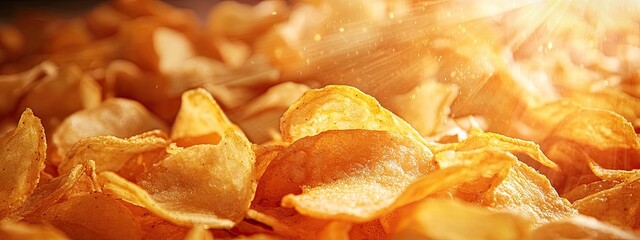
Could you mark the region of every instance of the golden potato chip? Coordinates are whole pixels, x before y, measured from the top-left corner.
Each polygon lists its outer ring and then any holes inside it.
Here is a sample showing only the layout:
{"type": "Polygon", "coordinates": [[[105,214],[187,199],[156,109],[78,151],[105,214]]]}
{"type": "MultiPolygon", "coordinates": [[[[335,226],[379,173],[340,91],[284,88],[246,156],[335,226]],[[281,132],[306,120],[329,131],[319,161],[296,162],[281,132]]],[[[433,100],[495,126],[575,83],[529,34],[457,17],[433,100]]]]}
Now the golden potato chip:
{"type": "MultiPolygon", "coordinates": [[[[577,145],[597,162],[600,166],[610,169],[631,169],[640,168],[640,141],[637,136],[632,125],[625,119],[621,116],[608,110],[589,109],[585,109],[569,116],[557,126],[555,130],[552,134],[542,145],[551,145],[557,141],[568,141],[577,145]]],[[[570,160],[570,164],[576,162],[570,160]]]]}
{"type": "Polygon", "coordinates": [[[640,228],[640,223],[637,210],[640,206],[640,202],[637,194],[640,188],[640,174],[609,189],[601,191],[575,201],[572,206],[582,214],[590,216],[613,225],[626,229],[631,229],[636,230],[640,228]]]}
{"type": "Polygon", "coordinates": [[[458,93],[458,87],[453,84],[445,84],[432,80],[423,82],[406,93],[397,95],[388,100],[388,108],[410,124],[423,136],[431,136],[438,132],[447,118],[450,112],[450,105],[456,97],[458,93]]]}
{"type": "Polygon", "coordinates": [[[595,219],[581,215],[576,215],[574,216],[545,224],[535,229],[530,235],[530,239],[534,240],[553,239],[638,239],[640,236],[636,233],[627,231],[599,221],[595,219]]]}
{"type": "Polygon", "coordinates": [[[491,210],[457,200],[451,199],[427,199],[416,204],[409,210],[405,210],[407,215],[404,215],[393,231],[393,239],[509,239],[526,239],[530,224],[527,220],[515,214],[491,211],[491,210]]]}
{"type": "Polygon", "coordinates": [[[4,116],[13,111],[20,98],[33,87],[38,80],[45,79],[56,74],[57,74],[57,66],[49,61],[45,61],[24,72],[8,75],[4,75],[0,76],[0,116],[4,116]]]}
{"type": "Polygon", "coordinates": [[[46,157],[46,142],[44,130],[40,121],[29,108],[23,112],[17,127],[13,130],[0,136],[0,198],[2,201],[0,204],[0,219],[6,217],[7,215],[21,206],[33,192],[37,185],[40,177],[40,172],[44,167],[44,161],[46,157]]]}
{"type": "Polygon", "coordinates": [[[44,25],[42,51],[48,53],[61,51],[65,49],[89,44],[95,40],[92,34],[87,27],[86,23],[82,19],[76,18],[66,20],[60,20],[44,25]]]}
{"type": "Polygon", "coordinates": [[[574,188],[570,191],[561,195],[572,203],[576,201],[584,198],[593,194],[606,190],[610,189],[623,182],[624,182],[624,179],[612,179],[605,179],[598,181],[581,185],[574,188]]]}
{"type": "Polygon", "coordinates": [[[145,169],[151,167],[155,159],[165,153],[165,149],[169,144],[166,136],[162,133],[158,131],[152,131],[124,139],[111,136],[100,136],[84,138],[79,141],[68,151],[66,156],[58,167],[58,172],[61,174],[67,173],[73,167],[81,163],[92,159],[96,165],[96,172],[109,171],[116,172],[128,179],[133,179],[145,169]]]}
{"type": "Polygon", "coordinates": [[[272,140],[274,135],[279,133],[279,127],[280,119],[282,115],[292,103],[296,101],[301,95],[309,89],[306,85],[290,82],[286,82],[274,86],[270,88],[263,94],[259,96],[247,104],[234,110],[229,117],[236,122],[251,141],[255,143],[263,143],[267,141],[272,140]]]}
{"type": "Polygon", "coordinates": [[[548,223],[577,213],[567,200],[560,197],[547,178],[539,173],[534,169],[521,162],[517,161],[509,170],[503,173],[503,177],[496,180],[491,188],[484,194],[480,204],[497,210],[516,214],[527,217],[532,221],[534,225],[548,223]]]}
{"type": "Polygon", "coordinates": [[[217,144],[227,129],[236,129],[237,127],[231,123],[220,107],[212,97],[206,90],[199,88],[199,89],[187,91],[182,96],[182,103],[180,109],[173,126],[171,134],[171,138],[175,140],[179,146],[187,147],[197,144],[217,144]]]}
{"type": "Polygon", "coordinates": [[[204,225],[208,228],[231,228],[243,218],[253,198],[256,185],[254,174],[255,157],[247,138],[236,130],[232,129],[226,131],[218,145],[205,144],[195,145],[187,148],[171,147],[167,150],[170,154],[139,177],[136,185],[111,172],[104,172],[99,175],[106,180],[105,188],[122,199],[143,207],[169,221],[182,226],[204,225]]]}
{"type": "MultiPolygon", "coordinates": [[[[538,145],[533,142],[512,138],[494,133],[483,132],[478,129],[472,129],[468,137],[463,142],[443,145],[432,147],[436,153],[441,151],[452,150],[460,151],[480,149],[490,149],[502,151],[508,151],[514,153],[524,153],[545,166],[552,168],[557,168],[556,164],[545,156],[538,145]]],[[[445,164],[443,161],[441,164],[445,164]]]]}
{"type": "Polygon", "coordinates": [[[609,89],[603,89],[603,90],[595,92],[567,91],[563,92],[563,96],[577,102],[581,106],[591,108],[596,108],[610,110],[619,114],[630,122],[636,127],[640,127],[640,99],[632,97],[624,93],[609,89]]]}
{"type": "Polygon", "coordinates": [[[439,168],[433,160],[427,147],[412,139],[392,132],[365,130],[332,130],[298,140],[281,152],[268,166],[259,183],[256,195],[256,203],[271,206],[279,206],[282,200],[282,206],[293,207],[302,214],[319,218],[363,222],[373,219],[381,211],[390,206],[409,184],[421,176],[439,168]]]}
{"type": "Polygon", "coordinates": [[[257,32],[263,31],[275,23],[284,19],[288,14],[288,10],[286,2],[282,1],[265,1],[253,6],[236,2],[222,2],[213,8],[208,15],[207,24],[207,28],[212,36],[233,39],[245,39],[255,37],[257,32]]]}
{"type": "Polygon", "coordinates": [[[220,107],[207,91],[201,88],[188,91],[182,95],[182,105],[171,130],[171,138],[175,140],[179,146],[183,146],[187,147],[197,144],[217,144],[226,130],[237,128],[226,116],[220,107]]]}
{"type": "Polygon", "coordinates": [[[165,131],[167,128],[164,123],[152,114],[140,104],[131,100],[117,98],[113,98],[105,101],[97,107],[83,110],[76,112],[65,119],[55,131],[52,137],[52,141],[57,148],[58,154],[63,157],[70,148],[78,141],[86,137],[101,136],[113,136],[121,138],[125,138],[148,131],[159,129],[165,131]]]}
{"type": "Polygon", "coordinates": [[[48,131],[53,130],[64,118],[73,113],[83,109],[94,108],[101,104],[102,98],[101,89],[97,82],[75,65],[66,65],[58,67],[56,73],[36,83],[32,89],[22,97],[17,109],[31,108],[38,116],[42,118],[43,124],[48,131]]]}
{"type": "Polygon", "coordinates": [[[205,228],[205,226],[201,225],[196,225],[191,228],[191,229],[187,234],[184,239],[185,240],[213,240],[214,238],[210,231],[205,228]]]}
{"type": "Polygon", "coordinates": [[[38,240],[42,239],[59,240],[65,240],[69,239],[64,233],[54,227],[47,225],[39,225],[14,222],[2,222],[0,225],[0,239],[11,240],[38,240]]]}
{"type": "Polygon", "coordinates": [[[52,179],[48,183],[39,184],[31,195],[26,200],[22,206],[8,216],[5,220],[14,221],[25,219],[29,221],[37,220],[45,210],[62,199],[67,199],[75,195],[102,191],[96,179],[94,162],[90,161],[76,166],[66,174],[52,179]]]}
{"type": "Polygon", "coordinates": [[[128,208],[133,214],[136,221],[140,226],[142,231],[141,239],[146,240],[162,239],[173,240],[184,240],[185,236],[186,236],[190,229],[185,227],[177,226],[153,214],[146,209],[142,207],[131,204],[122,200],[118,200],[121,204],[128,208]]]}
{"type": "MultiPolygon", "coordinates": [[[[492,178],[499,177],[499,175],[514,164],[518,160],[513,155],[505,152],[492,150],[474,150],[457,152],[450,151],[438,153],[435,158],[436,161],[444,161],[441,159],[454,159],[460,163],[443,168],[421,177],[412,183],[395,201],[392,208],[387,209],[385,213],[389,213],[396,208],[415,202],[437,193],[461,186],[466,183],[477,181],[482,178],[492,178]]],[[[480,189],[473,189],[475,193],[481,194],[487,190],[485,187],[480,189]]],[[[454,160],[443,160],[449,162],[454,160]]]]}
{"type": "Polygon", "coordinates": [[[74,196],[61,203],[54,204],[47,209],[36,221],[39,222],[53,225],[59,229],[72,239],[138,239],[141,235],[140,227],[135,220],[131,211],[119,203],[118,201],[103,193],[88,193],[74,196]]]}
{"type": "Polygon", "coordinates": [[[398,133],[410,137],[419,142],[426,144],[425,140],[421,137],[419,133],[403,120],[384,108],[372,97],[367,95],[354,87],[335,85],[331,85],[320,89],[307,91],[304,95],[291,105],[282,117],[280,127],[281,132],[285,141],[292,142],[307,136],[313,136],[327,130],[357,129],[380,130],[384,130],[398,133]]]}
{"type": "Polygon", "coordinates": [[[284,145],[253,145],[253,150],[255,153],[256,157],[255,172],[257,181],[260,179],[266,170],[271,161],[276,158],[279,153],[287,147],[284,145]]]}

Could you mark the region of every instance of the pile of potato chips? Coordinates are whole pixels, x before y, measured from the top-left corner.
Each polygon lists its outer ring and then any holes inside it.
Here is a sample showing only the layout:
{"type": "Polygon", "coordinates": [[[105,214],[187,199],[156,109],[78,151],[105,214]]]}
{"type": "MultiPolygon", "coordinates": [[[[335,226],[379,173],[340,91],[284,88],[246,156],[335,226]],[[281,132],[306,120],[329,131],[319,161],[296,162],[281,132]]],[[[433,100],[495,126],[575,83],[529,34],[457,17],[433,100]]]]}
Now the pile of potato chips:
{"type": "Polygon", "coordinates": [[[0,27],[0,239],[534,239],[640,239],[640,9],[640,0],[615,3],[596,1],[485,1],[333,0],[265,1],[250,5],[226,0],[214,6],[203,23],[194,12],[151,0],[115,0],[73,17],[38,12],[17,14],[13,22],[0,27]]]}

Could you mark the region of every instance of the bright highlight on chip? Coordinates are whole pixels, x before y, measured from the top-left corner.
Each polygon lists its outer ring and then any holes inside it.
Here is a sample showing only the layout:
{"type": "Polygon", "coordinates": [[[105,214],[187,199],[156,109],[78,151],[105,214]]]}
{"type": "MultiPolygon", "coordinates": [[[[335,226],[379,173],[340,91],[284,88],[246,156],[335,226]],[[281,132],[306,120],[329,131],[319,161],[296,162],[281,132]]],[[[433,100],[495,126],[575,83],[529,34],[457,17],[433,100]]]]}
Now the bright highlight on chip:
{"type": "Polygon", "coordinates": [[[183,240],[236,239],[529,239],[640,239],[640,1],[579,1],[365,0],[181,1],[182,9],[157,0],[112,0],[75,13],[17,10],[0,25],[0,239],[162,239],[183,240]]]}

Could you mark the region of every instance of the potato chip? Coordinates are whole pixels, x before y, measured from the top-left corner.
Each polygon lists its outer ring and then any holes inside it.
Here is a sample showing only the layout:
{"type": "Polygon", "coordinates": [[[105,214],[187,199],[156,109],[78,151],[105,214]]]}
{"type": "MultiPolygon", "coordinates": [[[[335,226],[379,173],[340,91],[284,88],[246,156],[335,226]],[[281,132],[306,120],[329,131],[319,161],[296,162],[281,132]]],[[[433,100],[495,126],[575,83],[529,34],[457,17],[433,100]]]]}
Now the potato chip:
{"type": "Polygon", "coordinates": [[[259,180],[262,176],[273,159],[275,159],[280,152],[287,147],[284,145],[253,145],[253,150],[256,156],[256,162],[255,167],[256,179],[259,180]]]}
{"type": "Polygon", "coordinates": [[[492,149],[502,151],[508,151],[514,153],[524,153],[543,165],[554,169],[557,168],[556,163],[548,159],[543,153],[538,145],[533,142],[512,138],[494,133],[487,133],[477,129],[472,129],[469,136],[463,141],[459,143],[455,143],[432,147],[436,153],[441,151],[452,150],[461,151],[479,149],[492,149]]]}
{"type": "Polygon", "coordinates": [[[182,104],[173,126],[171,134],[171,138],[175,140],[179,146],[189,146],[197,144],[217,144],[220,140],[222,136],[227,129],[236,129],[237,127],[231,123],[220,107],[211,96],[210,94],[203,89],[199,89],[187,91],[182,96],[182,104]]]}
{"type": "Polygon", "coordinates": [[[488,209],[451,199],[428,199],[418,203],[409,210],[406,210],[407,215],[404,215],[394,230],[393,239],[526,239],[531,224],[525,219],[515,214],[492,211],[488,209]]]}
{"type": "Polygon", "coordinates": [[[450,112],[450,106],[458,93],[458,86],[451,84],[446,84],[440,83],[434,80],[429,80],[422,83],[406,93],[397,95],[387,101],[389,109],[413,126],[422,136],[431,136],[438,132],[447,118],[450,112]]]}
{"type": "Polygon", "coordinates": [[[598,192],[573,202],[573,207],[577,209],[581,214],[587,215],[616,226],[623,228],[636,230],[640,228],[640,221],[638,221],[638,208],[640,207],[637,194],[640,187],[640,175],[636,175],[635,177],[617,185],[612,188],[598,192]]]}
{"type": "Polygon", "coordinates": [[[124,139],[111,136],[100,136],[85,138],[79,141],[68,151],[66,156],[58,167],[58,172],[63,174],[69,171],[78,164],[92,159],[96,165],[96,172],[109,171],[116,172],[128,179],[133,179],[145,170],[151,167],[155,159],[159,157],[165,153],[165,149],[169,144],[166,136],[162,133],[158,131],[152,131],[124,139]]]}
{"type": "Polygon", "coordinates": [[[43,33],[43,40],[42,51],[48,53],[57,52],[66,49],[79,46],[86,45],[95,40],[92,33],[88,29],[86,24],[82,19],[74,18],[75,19],[64,20],[60,20],[46,24],[43,33]]]}
{"type": "Polygon", "coordinates": [[[146,240],[162,239],[173,240],[184,240],[185,236],[186,236],[190,229],[188,228],[177,226],[153,214],[146,209],[142,207],[131,204],[122,200],[118,200],[120,204],[121,204],[128,208],[133,214],[136,222],[140,225],[142,232],[141,239],[146,240]]]}
{"type": "Polygon", "coordinates": [[[39,118],[37,118],[29,108],[23,112],[17,127],[13,130],[0,136],[0,199],[2,199],[0,206],[0,219],[4,218],[10,213],[20,207],[34,191],[38,183],[40,176],[40,172],[44,167],[44,163],[46,156],[46,142],[44,130],[39,118]]]}
{"type": "Polygon", "coordinates": [[[253,6],[236,2],[223,2],[217,5],[209,12],[207,22],[207,28],[211,35],[215,37],[219,37],[231,39],[249,39],[256,36],[256,33],[263,31],[271,25],[284,19],[288,14],[287,4],[283,1],[265,1],[253,6]]]}
{"type": "Polygon", "coordinates": [[[302,214],[319,218],[363,222],[372,219],[381,211],[388,207],[412,181],[425,174],[437,169],[437,164],[433,161],[429,150],[423,145],[409,138],[391,132],[364,130],[331,130],[312,137],[307,137],[295,142],[280,153],[268,166],[258,186],[256,203],[271,206],[279,206],[282,199],[282,206],[293,207],[302,214]]]}
{"type": "Polygon", "coordinates": [[[24,72],[10,75],[4,75],[0,76],[0,116],[4,116],[13,111],[20,97],[33,87],[37,81],[57,74],[57,66],[49,61],[45,61],[40,64],[35,66],[29,70],[24,72]]]}
{"type": "Polygon", "coordinates": [[[67,199],[75,195],[102,191],[96,179],[94,162],[90,161],[77,165],[66,174],[52,179],[48,182],[39,184],[32,193],[26,200],[23,205],[4,219],[10,221],[16,221],[24,219],[31,221],[37,220],[45,210],[62,199],[67,199]]]}
{"type": "Polygon", "coordinates": [[[11,240],[38,240],[42,239],[59,240],[65,240],[69,239],[64,233],[54,227],[47,225],[40,225],[21,223],[16,223],[4,222],[0,224],[0,239],[11,240]]]}
{"type": "Polygon", "coordinates": [[[236,122],[251,141],[255,143],[263,143],[273,139],[273,134],[278,134],[280,119],[282,115],[292,103],[296,101],[301,95],[309,89],[306,85],[290,82],[286,82],[274,86],[270,88],[263,94],[259,96],[246,105],[236,109],[233,112],[229,117],[236,122]]]}
{"type": "Polygon", "coordinates": [[[204,144],[196,145],[186,148],[173,147],[169,149],[169,155],[138,178],[138,185],[134,184],[111,172],[104,172],[99,175],[106,180],[105,188],[119,197],[127,201],[144,207],[167,220],[182,226],[192,226],[196,224],[202,224],[209,228],[230,228],[242,219],[250,204],[255,190],[254,167],[255,157],[250,144],[244,135],[232,129],[226,131],[218,145],[204,144]]]}
{"type": "Polygon", "coordinates": [[[638,239],[640,236],[636,233],[630,232],[602,222],[592,218],[581,215],[576,215],[571,217],[543,225],[535,229],[531,234],[530,239],[593,239],[638,239]]]}
{"type": "Polygon", "coordinates": [[[55,226],[72,239],[138,239],[141,235],[140,227],[136,222],[130,210],[123,206],[118,201],[103,193],[92,193],[86,194],[76,195],[63,202],[52,205],[37,219],[37,221],[55,226]]]}
{"type": "Polygon", "coordinates": [[[148,131],[158,129],[165,131],[167,128],[164,123],[137,102],[125,99],[115,98],[105,101],[97,107],[79,111],[67,117],[53,133],[52,142],[56,145],[59,156],[64,156],[69,149],[78,141],[86,137],[101,136],[113,136],[121,138],[125,138],[148,131]]]}
{"type": "Polygon", "coordinates": [[[86,22],[87,26],[96,37],[102,38],[114,35],[118,31],[118,27],[124,22],[130,20],[129,16],[124,15],[126,14],[120,12],[111,5],[106,4],[104,5],[98,6],[90,11],[89,13],[85,14],[83,18],[86,22]]]}
{"type": "Polygon", "coordinates": [[[608,89],[595,92],[568,91],[562,94],[566,97],[576,102],[584,107],[610,110],[619,114],[632,123],[634,127],[640,127],[640,99],[632,97],[624,93],[608,89]]]}
{"type": "Polygon", "coordinates": [[[530,218],[535,225],[551,222],[577,213],[567,200],[560,197],[549,181],[545,176],[540,174],[534,169],[519,161],[506,171],[503,178],[497,180],[493,185],[491,189],[484,194],[480,204],[498,210],[516,214],[530,218]]]}
{"type": "MultiPolygon", "coordinates": [[[[453,152],[451,151],[438,153],[435,158],[436,161],[451,162],[455,160],[458,164],[445,167],[421,177],[412,183],[395,201],[392,208],[387,209],[385,213],[389,213],[396,208],[421,200],[429,196],[461,186],[466,183],[472,182],[484,178],[488,178],[492,179],[498,177],[503,172],[513,165],[517,160],[513,155],[505,152],[492,150],[473,150],[469,151],[453,152]]],[[[476,194],[481,194],[485,192],[489,186],[478,189],[464,189],[476,194]]]]}
{"type": "Polygon", "coordinates": [[[285,141],[292,142],[307,136],[313,136],[327,130],[357,129],[380,130],[384,130],[394,132],[408,136],[421,143],[427,144],[419,133],[403,120],[384,108],[372,97],[367,95],[356,88],[347,86],[331,85],[321,89],[308,91],[294,103],[289,108],[282,117],[280,127],[281,132],[285,141]]]}
{"type": "Polygon", "coordinates": [[[43,124],[49,133],[69,115],[80,110],[97,107],[102,101],[101,89],[97,82],[75,65],[59,66],[55,74],[38,82],[31,90],[23,96],[18,106],[19,109],[31,108],[38,116],[42,118],[43,124]]]}

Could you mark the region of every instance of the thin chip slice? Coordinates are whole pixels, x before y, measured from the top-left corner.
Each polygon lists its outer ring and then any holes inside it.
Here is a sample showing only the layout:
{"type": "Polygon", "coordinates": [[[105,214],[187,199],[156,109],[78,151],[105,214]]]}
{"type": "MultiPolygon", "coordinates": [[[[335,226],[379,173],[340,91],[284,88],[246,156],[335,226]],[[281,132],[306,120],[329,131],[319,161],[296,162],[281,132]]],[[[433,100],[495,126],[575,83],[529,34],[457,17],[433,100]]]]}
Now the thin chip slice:
{"type": "Polygon", "coordinates": [[[640,239],[640,236],[636,233],[624,230],[597,220],[593,218],[580,215],[576,215],[571,217],[543,225],[535,229],[530,235],[530,239],[534,240],[559,239],[636,239],[640,239]]]}
{"type": "MultiPolygon", "coordinates": [[[[435,171],[418,179],[407,188],[395,201],[393,207],[388,209],[385,213],[389,213],[396,208],[415,202],[419,201],[431,195],[439,193],[462,185],[469,182],[478,181],[478,179],[487,178],[494,179],[518,161],[512,154],[504,152],[492,150],[471,150],[473,151],[452,152],[454,151],[443,152],[435,156],[438,162],[444,158],[455,159],[460,163],[455,165],[435,171]]],[[[488,189],[474,189],[476,193],[482,193],[488,189]]],[[[444,160],[448,162],[453,160],[444,160]]]]}
{"type": "Polygon", "coordinates": [[[284,141],[291,142],[307,136],[313,136],[328,130],[358,129],[379,130],[384,130],[398,133],[410,137],[419,142],[426,144],[425,140],[422,137],[413,127],[400,118],[384,108],[372,97],[353,87],[337,85],[331,85],[320,89],[307,91],[301,98],[290,106],[281,118],[280,128],[284,141]]]}
{"type": "Polygon", "coordinates": [[[406,213],[395,228],[393,238],[398,239],[485,239],[525,239],[529,230],[530,224],[526,219],[514,214],[491,211],[491,210],[457,200],[449,199],[429,199],[418,203],[409,209],[404,209],[406,213]]]}
{"type": "Polygon", "coordinates": [[[446,84],[440,83],[434,80],[429,81],[424,81],[407,93],[397,95],[389,100],[389,109],[412,125],[422,136],[431,136],[440,131],[450,112],[450,105],[457,96],[459,89],[455,84],[446,84]]]}
{"type": "Polygon", "coordinates": [[[24,111],[16,128],[0,137],[0,199],[2,199],[0,206],[0,219],[2,219],[22,205],[33,192],[37,185],[40,177],[40,172],[44,167],[44,163],[46,156],[46,143],[44,130],[39,118],[35,117],[30,109],[24,111]]]}
{"type": "Polygon", "coordinates": [[[140,227],[135,220],[131,211],[119,203],[118,201],[103,193],[92,193],[73,196],[65,201],[49,207],[37,220],[39,222],[50,224],[58,228],[68,236],[73,239],[138,239],[141,235],[140,227]]]}
{"type": "Polygon", "coordinates": [[[573,207],[577,209],[581,214],[587,215],[616,226],[626,229],[631,229],[636,230],[640,229],[640,194],[637,193],[640,191],[640,175],[636,175],[635,177],[617,185],[617,186],[591,195],[574,202],[573,207]]]}
{"type": "Polygon", "coordinates": [[[390,206],[409,184],[421,176],[439,168],[433,160],[427,147],[412,139],[392,132],[355,129],[357,130],[332,130],[298,140],[281,152],[268,166],[262,177],[256,194],[258,203],[279,207],[281,200],[283,206],[294,207],[301,214],[318,218],[362,222],[368,221],[376,217],[378,213],[390,206]]]}
{"type": "Polygon", "coordinates": [[[182,103],[180,109],[173,126],[171,134],[171,138],[175,140],[179,146],[185,147],[204,143],[213,144],[217,144],[220,140],[226,129],[238,128],[231,123],[220,107],[212,97],[206,90],[200,88],[185,92],[182,96],[182,103]]]}
{"type": "MultiPolygon", "coordinates": [[[[441,145],[436,148],[433,148],[435,153],[442,151],[452,150],[461,151],[479,149],[492,149],[502,151],[506,151],[514,153],[524,153],[543,165],[553,169],[557,169],[557,164],[546,157],[537,144],[533,142],[517,139],[494,133],[484,132],[482,130],[473,128],[471,131],[469,136],[463,141],[459,143],[456,143],[441,145]]],[[[451,163],[445,163],[448,164],[455,164],[455,162],[451,163]]],[[[444,162],[440,164],[445,164],[444,162]]]]}
{"type": "Polygon", "coordinates": [[[9,240],[39,240],[43,239],[52,240],[65,240],[69,239],[64,233],[54,227],[47,225],[38,225],[22,223],[14,222],[4,222],[0,224],[0,239],[9,240]]]}
{"type": "Polygon", "coordinates": [[[101,191],[101,188],[97,181],[95,173],[95,167],[94,162],[90,161],[76,166],[66,174],[55,178],[46,183],[39,185],[20,208],[10,214],[5,220],[12,221],[18,221],[24,219],[28,221],[32,221],[37,220],[46,209],[62,199],[67,199],[71,196],[101,191]]]}
{"type": "Polygon", "coordinates": [[[218,145],[203,144],[185,148],[174,147],[169,149],[169,156],[162,160],[151,169],[138,178],[138,185],[134,184],[111,172],[104,172],[99,175],[107,180],[105,189],[125,200],[134,204],[142,206],[165,219],[181,226],[192,226],[199,223],[209,228],[231,228],[236,223],[242,220],[252,200],[256,185],[254,177],[254,169],[255,157],[250,144],[244,135],[232,129],[227,131],[218,145]]]}
{"type": "Polygon", "coordinates": [[[554,221],[577,213],[566,199],[561,198],[545,176],[523,163],[518,161],[505,174],[503,178],[496,181],[490,190],[485,193],[480,203],[491,208],[516,214],[530,218],[534,225],[542,224],[554,221]]]}
{"type": "Polygon", "coordinates": [[[158,129],[165,131],[167,128],[164,123],[146,109],[139,103],[131,100],[116,98],[105,100],[99,107],[79,111],[66,118],[53,134],[52,140],[55,145],[60,156],[64,157],[69,149],[78,141],[86,137],[101,136],[113,136],[121,138],[130,137],[145,132],[158,129]]]}
{"type": "Polygon", "coordinates": [[[143,171],[137,169],[148,168],[153,164],[153,160],[164,153],[169,143],[164,134],[158,131],[152,131],[124,139],[111,136],[99,136],[86,138],[79,141],[68,151],[66,156],[58,167],[58,173],[63,174],[69,172],[71,168],[78,164],[92,159],[96,165],[96,172],[109,171],[117,172],[128,179],[132,179],[143,171]],[[132,165],[139,165],[137,167],[132,165]]]}

